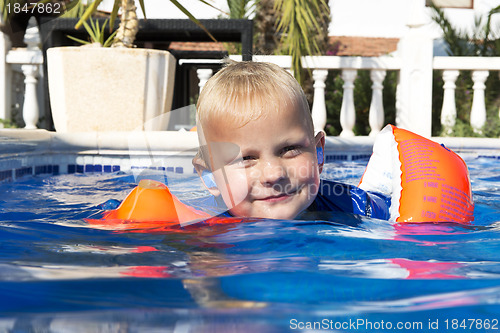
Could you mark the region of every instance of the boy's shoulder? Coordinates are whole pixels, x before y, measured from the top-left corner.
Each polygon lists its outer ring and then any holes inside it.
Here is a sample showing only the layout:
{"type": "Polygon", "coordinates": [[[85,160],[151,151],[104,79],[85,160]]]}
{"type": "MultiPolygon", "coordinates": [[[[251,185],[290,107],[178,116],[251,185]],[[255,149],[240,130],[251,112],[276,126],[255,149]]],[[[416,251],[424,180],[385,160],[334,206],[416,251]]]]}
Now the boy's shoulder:
{"type": "Polygon", "coordinates": [[[308,210],[313,211],[337,211],[362,215],[380,219],[389,220],[390,197],[384,195],[379,193],[369,192],[363,190],[356,186],[331,180],[321,180],[318,194],[313,203],[308,210]]]}

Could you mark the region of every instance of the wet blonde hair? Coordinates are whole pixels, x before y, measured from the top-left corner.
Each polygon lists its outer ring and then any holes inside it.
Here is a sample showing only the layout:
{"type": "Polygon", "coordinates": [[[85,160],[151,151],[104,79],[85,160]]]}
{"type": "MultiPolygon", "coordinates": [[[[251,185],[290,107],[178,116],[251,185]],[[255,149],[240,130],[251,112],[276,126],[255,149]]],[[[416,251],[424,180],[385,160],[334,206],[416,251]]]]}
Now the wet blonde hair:
{"type": "Polygon", "coordinates": [[[199,97],[197,104],[197,121],[203,126],[214,122],[218,123],[224,121],[228,126],[241,127],[250,121],[255,120],[271,112],[280,112],[291,106],[304,113],[304,118],[311,132],[314,136],[313,124],[307,100],[301,87],[291,74],[275,64],[249,61],[237,62],[232,61],[207,81],[199,97]]]}

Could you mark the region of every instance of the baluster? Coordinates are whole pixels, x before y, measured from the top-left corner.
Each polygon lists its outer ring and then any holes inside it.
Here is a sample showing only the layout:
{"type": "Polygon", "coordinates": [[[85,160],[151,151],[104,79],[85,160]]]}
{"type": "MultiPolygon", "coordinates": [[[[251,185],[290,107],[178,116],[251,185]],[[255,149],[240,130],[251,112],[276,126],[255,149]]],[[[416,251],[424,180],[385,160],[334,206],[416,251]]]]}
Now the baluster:
{"type": "Polygon", "coordinates": [[[473,71],[472,78],[474,83],[473,87],[474,91],[472,106],[470,117],[470,123],[473,128],[474,132],[481,134],[486,121],[485,94],[485,82],[489,74],[489,71],[481,70],[479,71],[473,71]]]}
{"type": "Polygon", "coordinates": [[[457,111],[456,113],[455,91],[456,85],[455,83],[459,75],[459,70],[444,70],[443,73],[444,87],[443,102],[441,114],[441,124],[446,135],[451,134],[453,126],[455,125],[456,121],[457,111]]]}
{"type": "Polygon", "coordinates": [[[340,116],[340,122],[342,129],[340,136],[349,137],[354,136],[354,132],[352,130],[355,124],[356,117],[355,113],[354,98],[353,92],[354,88],[354,81],[357,75],[357,70],[348,70],[342,70],[342,79],[344,80],[343,91],[343,96],[341,109],[340,116]]]}
{"type": "MultiPolygon", "coordinates": [[[[39,109],[36,88],[38,82],[37,78],[39,71],[39,64],[27,64],[21,66],[24,76],[25,74],[25,93],[23,107],[23,118],[25,122],[25,129],[35,129],[39,118],[39,109]]],[[[29,22],[29,26],[24,37],[24,41],[27,45],[27,51],[40,51],[39,46],[40,41],[39,32],[35,18],[33,16],[29,22]]]]}
{"type": "MultiPolygon", "coordinates": [[[[0,119],[10,120],[11,116],[11,79],[12,81],[10,66],[7,62],[6,57],[7,53],[10,48],[10,41],[7,35],[0,31],[0,119]]],[[[6,23],[3,20],[2,15],[0,15],[0,27],[6,23]]]]}
{"type": "Polygon", "coordinates": [[[376,136],[380,131],[384,123],[384,117],[383,96],[382,92],[383,88],[383,82],[385,78],[386,74],[386,70],[371,70],[370,77],[373,83],[372,86],[372,96],[369,113],[369,122],[371,129],[370,136],[376,136]]]}
{"type": "Polygon", "coordinates": [[[36,90],[38,71],[38,65],[23,65],[21,67],[26,80],[24,80],[25,86],[25,95],[23,109],[23,119],[25,123],[25,129],[35,129],[38,127],[36,125],[38,121],[39,117],[39,110],[37,98],[36,90]]]}
{"type": "Polygon", "coordinates": [[[312,74],[314,81],[314,93],[312,111],[312,116],[314,127],[315,132],[324,130],[326,124],[327,118],[327,114],[325,102],[325,89],[326,85],[325,82],[328,74],[328,70],[320,70],[316,69],[318,70],[313,70],[312,74]]]}
{"type": "Polygon", "coordinates": [[[199,81],[199,85],[198,83],[199,88],[199,92],[200,94],[202,90],[207,81],[211,78],[213,74],[213,70],[211,69],[197,69],[197,74],[199,81]]]}

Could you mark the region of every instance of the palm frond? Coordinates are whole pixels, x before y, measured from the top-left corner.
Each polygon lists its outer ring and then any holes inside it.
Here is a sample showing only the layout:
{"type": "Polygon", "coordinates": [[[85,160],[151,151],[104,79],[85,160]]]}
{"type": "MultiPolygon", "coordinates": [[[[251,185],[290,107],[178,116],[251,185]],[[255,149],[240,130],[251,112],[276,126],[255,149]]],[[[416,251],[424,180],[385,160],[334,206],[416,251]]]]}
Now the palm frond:
{"type": "Polygon", "coordinates": [[[443,10],[435,5],[434,3],[431,3],[432,13],[432,18],[434,22],[438,24],[441,29],[443,33],[443,38],[446,43],[448,48],[446,51],[451,56],[459,56],[472,55],[473,53],[470,47],[469,42],[470,38],[465,32],[461,32],[454,27],[453,26],[446,16],[443,10]]]}
{"type": "MultiPolygon", "coordinates": [[[[75,26],[75,29],[79,29],[87,19],[89,19],[93,13],[97,10],[97,8],[102,1],[103,0],[96,0],[91,3],[75,26]]],[[[117,1],[119,0],[115,0],[117,1]]]]}
{"type": "Polygon", "coordinates": [[[302,56],[308,55],[319,54],[320,52],[315,36],[320,32],[321,28],[318,19],[323,11],[330,11],[327,3],[323,0],[276,0],[275,4],[275,8],[281,15],[277,23],[277,30],[282,32],[281,42],[282,42],[285,52],[292,57],[292,70],[297,80],[302,83],[302,56]]]}
{"type": "Polygon", "coordinates": [[[99,20],[95,20],[89,19],[90,24],[86,22],[83,22],[83,25],[86,31],[89,36],[90,41],[86,41],[75,37],[67,35],[67,37],[81,44],[98,43],[104,47],[108,47],[112,44],[114,36],[116,35],[117,31],[115,31],[104,41],[105,35],[105,28],[108,23],[108,19],[104,21],[101,27],[99,20]]]}
{"type": "Polygon", "coordinates": [[[248,17],[252,15],[255,10],[256,5],[256,1],[248,0],[227,0],[227,2],[229,9],[229,17],[232,19],[247,19],[248,17]]]}

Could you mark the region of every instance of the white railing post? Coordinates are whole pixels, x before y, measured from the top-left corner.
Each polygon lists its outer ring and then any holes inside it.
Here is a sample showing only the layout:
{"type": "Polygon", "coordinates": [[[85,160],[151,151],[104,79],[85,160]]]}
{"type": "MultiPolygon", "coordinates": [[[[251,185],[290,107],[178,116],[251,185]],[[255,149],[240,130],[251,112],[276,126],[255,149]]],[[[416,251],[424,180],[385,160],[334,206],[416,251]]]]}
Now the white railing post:
{"type": "MultiPolygon", "coordinates": [[[[0,31],[0,119],[6,120],[10,120],[11,116],[11,82],[12,78],[10,66],[7,62],[6,57],[7,53],[10,48],[10,41],[7,35],[0,31]]],[[[0,15],[0,27],[4,25],[2,15],[0,15]]]]}
{"type": "MultiPolygon", "coordinates": [[[[36,129],[39,116],[39,108],[37,94],[37,78],[39,74],[39,64],[34,63],[32,64],[25,64],[21,66],[24,76],[25,74],[25,97],[23,107],[23,119],[25,122],[25,129],[36,129]]],[[[30,20],[29,25],[24,37],[24,41],[27,45],[27,51],[41,52],[39,48],[40,38],[38,27],[35,19],[33,16],[30,20]]]]}
{"type": "Polygon", "coordinates": [[[38,82],[37,77],[39,73],[38,65],[22,65],[21,67],[26,80],[24,80],[25,86],[25,97],[23,107],[23,119],[25,123],[25,129],[35,129],[38,127],[36,125],[38,121],[39,117],[39,108],[37,98],[37,94],[36,87],[38,82]]]}
{"type": "Polygon", "coordinates": [[[328,74],[328,70],[318,69],[313,70],[312,74],[314,82],[314,93],[312,109],[312,116],[314,127],[315,132],[322,131],[326,125],[327,118],[327,114],[325,100],[325,90],[326,84],[325,82],[328,74]]]}
{"type": "Polygon", "coordinates": [[[354,135],[353,128],[355,124],[356,117],[355,113],[354,98],[354,81],[357,75],[357,70],[349,69],[344,69],[342,72],[342,79],[344,80],[343,89],[343,96],[341,109],[340,114],[340,122],[342,129],[340,136],[349,137],[354,135]]]}
{"type": "Polygon", "coordinates": [[[433,64],[433,42],[432,35],[427,28],[424,14],[425,6],[425,0],[412,0],[410,12],[409,30],[403,37],[398,44],[398,55],[401,60],[401,67],[398,86],[396,108],[396,125],[414,132],[425,137],[430,137],[432,128],[432,86],[433,64]]]}
{"type": "Polygon", "coordinates": [[[472,105],[470,117],[470,122],[473,129],[476,133],[482,133],[482,129],[486,122],[485,92],[485,82],[489,74],[489,71],[483,70],[473,71],[472,78],[474,83],[473,88],[474,92],[472,105]]]}
{"type": "Polygon", "coordinates": [[[384,123],[384,117],[383,94],[383,82],[385,78],[386,74],[386,70],[370,70],[370,77],[373,83],[372,86],[372,95],[370,107],[369,112],[369,122],[371,129],[370,136],[376,136],[380,131],[384,123]]]}
{"type": "Polygon", "coordinates": [[[197,74],[199,81],[198,88],[199,86],[199,92],[200,94],[202,90],[207,81],[211,78],[213,74],[213,70],[211,69],[197,69],[197,74]]]}
{"type": "Polygon", "coordinates": [[[452,129],[456,122],[457,111],[456,110],[455,93],[456,85],[455,83],[459,75],[459,70],[444,70],[442,75],[444,82],[443,89],[444,87],[443,102],[441,114],[441,124],[443,128],[443,132],[447,135],[451,134],[452,129]]]}

